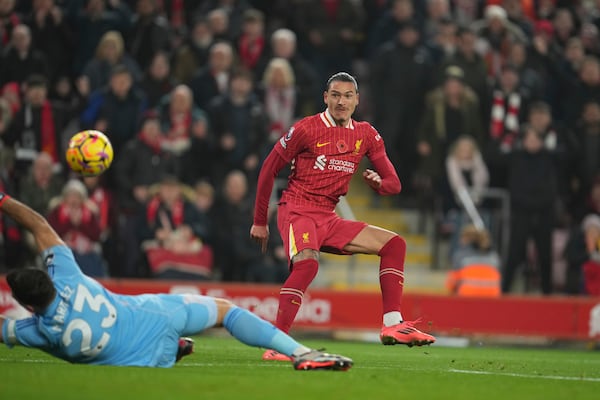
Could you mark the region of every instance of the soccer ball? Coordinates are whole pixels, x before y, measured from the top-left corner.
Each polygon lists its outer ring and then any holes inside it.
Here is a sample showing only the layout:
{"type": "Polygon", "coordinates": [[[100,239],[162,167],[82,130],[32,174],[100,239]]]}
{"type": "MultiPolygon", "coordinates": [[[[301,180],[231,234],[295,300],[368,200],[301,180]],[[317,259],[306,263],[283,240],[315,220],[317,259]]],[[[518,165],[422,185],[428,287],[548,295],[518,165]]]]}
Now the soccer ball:
{"type": "Polygon", "coordinates": [[[96,130],[86,130],[77,133],[70,139],[66,153],[66,161],[71,170],[83,176],[98,176],[108,169],[113,159],[113,149],[108,137],[101,132],[96,130]]]}

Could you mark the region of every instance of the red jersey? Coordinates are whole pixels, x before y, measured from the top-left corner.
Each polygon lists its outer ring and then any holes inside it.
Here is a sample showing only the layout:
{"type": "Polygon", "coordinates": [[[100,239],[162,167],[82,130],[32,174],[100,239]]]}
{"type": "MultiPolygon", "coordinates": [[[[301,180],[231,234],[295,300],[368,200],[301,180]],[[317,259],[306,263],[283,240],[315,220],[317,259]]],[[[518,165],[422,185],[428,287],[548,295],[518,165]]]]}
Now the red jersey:
{"type": "Polygon", "coordinates": [[[380,192],[384,194],[397,193],[399,189],[399,182],[396,174],[387,157],[383,140],[377,131],[369,123],[350,120],[346,127],[338,127],[327,110],[321,113],[304,118],[296,123],[275,145],[273,150],[263,165],[263,169],[270,168],[269,172],[261,170],[259,178],[255,211],[255,225],[266,224],[266,208],[272,187],[272,178],[285,164],[292,163],[292,171],[289,177],[288,186],[283,193],[281,201],[301,207],[318,208],[333,211],[340,197],[347,193],[352,175],[356,172],[363,157],[367,156],[370,161],[383,169],[386,176],[393,177],[392,181],[398,181],[398,187],[389,192],[385,188],[380,192]],[[278,160],[273,161],[273,152],[278,155],[278,160]]]}

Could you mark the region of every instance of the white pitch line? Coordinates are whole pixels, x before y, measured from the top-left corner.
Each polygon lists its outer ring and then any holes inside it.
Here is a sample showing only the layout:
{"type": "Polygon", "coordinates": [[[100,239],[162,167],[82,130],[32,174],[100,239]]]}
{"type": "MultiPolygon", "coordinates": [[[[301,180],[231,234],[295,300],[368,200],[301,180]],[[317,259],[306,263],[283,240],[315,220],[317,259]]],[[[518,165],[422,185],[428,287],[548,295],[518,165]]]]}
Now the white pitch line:
{"type": "Polygon", "coordinates": [[[465,374],[482,375],[493,375],[526,378],[548,379],[553,380],[580,381],[600,382],[600,378],[580,377],[561,376],[549,375],[534,375],[530,374],[508,373],[499,372],[483,371],[464,370],[454,369],[450,369],[449,372],[465,374]]]}

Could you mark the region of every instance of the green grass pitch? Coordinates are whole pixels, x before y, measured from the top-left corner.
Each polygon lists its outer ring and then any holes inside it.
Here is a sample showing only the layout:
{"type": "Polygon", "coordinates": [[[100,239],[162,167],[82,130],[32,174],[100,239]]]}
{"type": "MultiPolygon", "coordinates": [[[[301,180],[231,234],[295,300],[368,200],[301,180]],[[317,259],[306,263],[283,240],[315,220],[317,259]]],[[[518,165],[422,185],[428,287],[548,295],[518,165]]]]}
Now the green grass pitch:
{"type": "Polygon", "coordinates": [[[19,347],[9,350],[2,344],[0,348],[0,399],[62,399],[143,400],[160,399],[279,399],[284,400],[307,399],[423,400],[430,399],[541,400],[560,399],[573,400],[600,399],[600,351],[525,349],[521,348],[471,347],[466,348],[385,346],[379,344],[309,339],[303,342],[312,347],[326,347],[328,351],[344,354],[354,359],[355,366],[347,372],[317,371],[294,371],[289,363],[261,361],[262,350],[245,346],[230,337],[212,336],[196,337],[195,353],[168,369],[72,365],[53,358],[37,350],[19,347]]]}

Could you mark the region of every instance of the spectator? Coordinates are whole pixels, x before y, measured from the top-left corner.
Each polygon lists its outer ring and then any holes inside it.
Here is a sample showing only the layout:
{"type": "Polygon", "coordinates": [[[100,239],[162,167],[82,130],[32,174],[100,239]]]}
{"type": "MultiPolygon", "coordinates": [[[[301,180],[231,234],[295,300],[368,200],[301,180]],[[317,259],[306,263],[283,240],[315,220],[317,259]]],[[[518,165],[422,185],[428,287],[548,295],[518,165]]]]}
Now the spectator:
{"type": "Polygon", "coordinates": [[[530,105],[526,122],[532,128],[538,132],[544,142],[544,147],[555,155],[555,159],[557,171],[557,203],[560,211],[559,215],[567,219],[561,219],[561,221],[570,221],[574,215],[572,213],[574,207],[575,191],[572,184],[577,178],[577,169],[576,165],[580,159],[577,154],[578,146],[577,139],[571,130],[553,120],[551,111],[549,105],[543,102],[535,102],[530,105]]]}
{"type": "Polygon", "coordinates": [[[142,77],[142,73],[138,64],[125,50],[123,37],[118,31],[109,31],[103,35],[97,47],[95,57],[86,64],[81,75],[89,80],[89,87],[92,92],[100,89],[106,86],[109,82],[112,70],[119,65],[125,66],[129,71],[134,83],[139,82],[142,77]]]}
{"type": "Polygon", "coordinates": [[[48,216],[48,222],[52,227],[71,249],[82,271],[87,275],[93,277],[107,277],[106,264],[103,259],[100,241],[101,230],[98,218],[97,209],[94,203],[89,200],[85,186],[81,181],[73,179],[64,184],[62,195],[50,206],[51,210],[48,216]]]}
{"type": "Polygon", "coordinates": [[[0,58],[0,84],[4,85],[9,82],[16,82],[23,85],[29,76],[36,74],[43,76],[47,76],[48,72],[47,60],[44,54],[32,46],[31,30],[27,25],[19,24],[13,28],[11,41],[11,45],[5,50],[0,58]]]}
{"type": "Polygon", "coordinates": [[[302,43],[306,43],[306,51],[307,57],[317,70],[319,75],[319,81],[325,81],[334,73],[341,71],[352,71],[352,59],[358,54],[362,29],[365,21],[359,7],[351,0],[330,1],[326,0],[307,0],[295,15],[295,21],[302,43]]]}
{"type": "MultiPolygon", "coordinates": [[[[295,78],[297,94],[297,106],[299,111],[302,116],[308,115],[316,112],[317,106],[322,100],[322,92],[317,85],[317,72],[313,67],[297,50],[297,37],[295,33],[288,29],[282,28],[273,32],[271,36],[271,44],[272,58],[282,58],[288,61],[292,67],[295,78]]],[[[259,72],[259,76],[263,76],[265,72],[259,72]]],[[[265,66],[263,66],[259,71],[264,71],[265,66]]]]}
{"type": "Polygon", "coordinates": [[[161,132],[159,115],[155,112],[149,111],[144,114],[137,136],[126,143],[119,158],[115,159],[114,172],[116,189],[115,193],[118,206],[118,245],[114,251],[118,254],[119,264],[119,270],[113,270],[114,276],[139,277],[142,272],[138,269],[140,261],[140,245],[136,232],[140,211],[150,199],[150,190],[151,186],[158,183],[161,176],[175,170],[173,157],[170,153],[163,150],[161,144],[163,136],[161,132]]]}
{"type": "Polygon", "coordinates": [[[194,203],[202,220],[202,225],[205,229],[202,234],[203,240],[214,248],[216,244],[215,239],[215,219],[214,214],[215,192],[214,186],[204,180],[198,180],[194,186],[194,203]]]}
{"type": "Polygon", "coordinates": [[[21,100],[19,94],[19,88],[17,83],[13,82],[5,85],[0,91],[0,139],[7,130],[10,125],[13,118],[21,106],[21,100]]]}
{"type": "Polygon", "coordinates": [[[47,153],[41,152],[36,157],[27,175],[20,184],[19,197],[23,202],[42,215],[47,215],[49,210],[50,202],[53,198],[59,196],[63,187],[64,183],[61,175],[53,172],[53,158],[47,153]]]}
{"type": "Polygon", "coordinates": [[[415,19],[415,13],[412,0],[391,0],[389,7],[374,23],[373,27],[370,32],[367,32],[366,48],[365,52],[367,56],[372,56],[380,46],[389,41],[393,41],[396,34],[400,27],[407,23],[415,19]]]}
{"type": "Polygon", "coordinates": [[[148,108],[154,108],[158,106],[162,98],[170,93],[176,85],[176,80],[172,77],[168,54],[160,50],[159,52],[155,53],[150,64],[145,73],[140,85],[141,88],[147,96],[148,108]]]}
{"type": "Polygon", "coordinates": [[[433,189],[439,193],[441,180],[444,174],[444,162],[451,144],[461,135],[467,135],[473,138],[480,147],[483,139],[483,130],[479,114],[479,105],[477,95],[464,84],[464,72],[457,66],[448,66],[445,72],[445,80],[443,84],[429,93],[427,97],[426,109],[421,121],[417,148],[420,158],[420,170],[433,189]]]}
{"type": "Polygon", "coordinates": [[[155,54],[160,51],[169,51],[171,34],[170,28],[167,19],[159,13],[157,0],[136,0],[136,12],[133,17],[133,21],[131,29],[127,35],[127,47],[131,56],[142,70],[147,70],[150,66],[155,54]]]}
{"type": "Polygon", "coordinates": [[[15,116],[3,137],[4,142],[15,149],[16,162],[15,167],[15,183],[19,181],[29,168],[39,152],[46,152],[53,158],[54,168],[59,169],[63,157],[59,157],[59,148],[60,138],[68,118],[67,113],[57,105],[50,102],[47,98],[48,88],[46,79],[42,76],[34,75],[28,78],[22,107],[15,116]]]}
{"type": "MultiPolygon", "coordinates": [[[[114,256],[113,249],[115,248],[114,235],[117,222],[116,217],[116,205],[112,190],[108,188],[105,182],[105,175],[95,176],[83,177],[82,180],[87,191],[89,200],[96,206],[98,220],[100,231],[100,243],[104,259],[108,261],[108,266],[115,265],[121,259],[114,256]]],[[[112,271],[108,271],[112,277],[112,271]]]]}
{"type": "Polygon", "coordinates": [[[423,36],[426,41],[433,39],[435,36],[439,34],[440,26],[445,24],[451,17],[449,0],[427,0],[426,3],[425,15],[423,27],[423,36]]]}
{"type": "Polygon", "coordinates": [[[578,71],[578,79],[574,86],[565,95],[565,123],[570,126],[575,125],[578,117],[581,113],[585,104],[591,101],[595,101],[600,102],[600,63],[599,59],[593,56],[587,56],[583,61],[578,71]]]}
{"type": "Polygon", "coordinates": [[[552,19],[552,23],[554,28],[554,34],[553,38],[554,42],[559,48],[563,49],[570,38],[575,36],[576,32],[576,28],[575,23],[573,16],[569,10],[565,8],[559,8],[552,19]]]}
{"type": "Polygon", "coordinates": [[[240,35],[243,22],[243,18],[245,11],[251,8],[250,1],[246,0],[208,0],[196,8],[196,15],[209,15],[209,19],[216,16],[215,10],[220,14],[218,18],[221,22],[225,19],[226,23],[220,22],[221,28],[217,31],[212,30],[219,39],[226,40],[230,40],[240,35]]]}
{"type": "Polygon", "coordinates": [[[526,124],[523,128],[522,138],[513,149],[508,158],[508,187],[510,199],[510,233],[508,258],[502,274],[502,290],[504,294],[511,291],[515,273],[520,266],[524,265],[526,274],[533,271],[528,270],[526,250],[528,239],[532,239],[535,247],[537,269],[541,278],[541,290],[543,294],[552,294],[552,234],[555,222],[555,209],[558,192],[557,187],[557,167],[554,151],[546,147],[542,135],[526,124]]]}
{"type": "MultiPolygon", "coordinates": [[[[442,194],[442,205],[446,223],[448,224],[446,232],[450,232],[452,236],[450,246],[450,255],[452,256],[457,248],[462,228],[470,219],[470,215],[464,211],[468,206],[464,204],[461,196],[467,195],[474,206],[484,206],[484,196],[489,183],[489,172],[480,152],[479,147],[473,137],[468,135],[461,135],[452,143],[445,161],[446,176],[444,188],[442,194]]],[[[489,224],[490,219],[488,210],[480,208],[479,212],[483,219],[489,224]]]]}
{"type": "Polygon", "coordinates": [[[232,27],[230,21],[229,16],[225,8],[217,8],[210,11],[206,14],[209,27],[216,41],[222,41],[229,42],[233,41],[235,36],[231,33],[232,27]]]}
{"type": "Polygon", "coordinates": [[[237,39],[237,53],[239,56],[240,67],[241,66],[256,73],[258,67],[265,62],[267,55],[266,46],[264,14],[260,11],[255,9],[249,9],[244,12],[241,35],[237,39]]]}
{"type": "Polygon", "coordinates": [[[145,111],[147,102],[144,93],[133,86],[133,79],[130,71],[125,65],[117,65],[112,69],[109,84],[91,94],[86,108],[81,117],[82,129],[96,129],[107,134],[112,143],[116,157],[120,157],[119,153],[123,145],[129,140],[135,136],[142,113],[145,111]]]}
{"type": "Polygon", "coordinates": [[[210,50],[208,65],[199,70],[189,83],[189,85],[192,91],[195,104],[202,109],[206,109],[209,102],[218,95],[226,93],[228,89],[228,84],[233,63],[233,50],[230,44],[226,42],[214,43],[210,50]]]}
{"type": "Polygon", "coordinates": [[[596,177],[600,176],[600,161],[598,157],[600,153],[600,103],[595,101],[591,101],[584,106],[582,114],[577,126],[575,132],[579,146],[579,151],[577,155],[578,162],[577,162],[582,189],[581,193],[589,193],[594,183],[596,177]]]}
{"type": "Polygon", "coordinates": [[[517,41],[527,43],[527,38],[520,28],[508,20],[506,11],[501,7],[497,5],[488,5],[485,10],[485,18],[477,21],[472,24],[472,28],[479,38],[478,50],[484,57],[488,70],[488,75],[491,79],[495,79],[499,75],[501,67],[506,63],[510,43],[517,41]]]}
{"type": "Polygon", "coordinates": [[[473,90],[479,99],[483,125],[487,126],[486,124],[488,119],[486,115],[489,109],[488,101],[490,88],[488,83],[486,65],[482,57],[476,50],[475,45],[477,38],[473,31],[467,28],[461,27],[457,33],[457,45],[456,52],[451,56],[445,60],[440,69],[444,71],[448,66],[453,65],[460,67],[464,73],[464,83],[473,90]]]}
{"type": "Polygon", "coordinates": [[[518,71],[512,64],[506,64],[502,67],[497,83],[494,87],[491,98],[490,129],[490,136],[486,142],[487,146],[485,157],[491,172],[491,186],[506,188],[506,177],[501,166],[501,156],[511,150],[519,133],[521,122],[525,120],[529,99],[529,94],[520,83],[518,71]]]}
{"type": "Polygon", "coordinates": [[[377,127],[386,142],[390,159],[403,183],[403,192],[410,195],[415,191],[413,184],[415,165],[418,161],[418,156],[416,150],[417,136],[416,132],[424,109],[424,100],[426,93],[429,89],[432,66],[429,54],[424,47],[419,45],[419,30],[412,21],[401,26],[394,41],[389,42],[382,46],[372,58],[370,69],[371,104],[374,115],[373,125],[377,127]]]}
{"type": "Polygon", "coordinates": [[[269,122],[269,134],[267,147],[271,148],[275,141],[279,140],[282,135],[287,132],[292,125],[301,115],[299,110],[298,91],[293,70],[287,60],[282,58],[273,58],[268,64],[263,77],[259,90],[269,122]]]}
{"type": "MultiPolygon", "coordinates": [[[[62,175],[53,172],[53,161],[51,156],[44,152],[40,152],[36,158],[27,174],[20,183],[20,198],[23,202],[42,215],[48,215],[50,209],[51,201],[61,194],[64,183],[62,175]]],[[[37,249],[32,235],[27,232],[23,232],[25,247],[26,259],[28,265],[40,265],[37,249]]]]}
{"type": "Polygon", "coordinates": [[[527,38],[531,38],[534,32],[534,28],[531,20],[529,16],[527,15],[523,5],[524,1],[522,0],[502,0],[502,6],[506,11],[507,15],[507,19],[521,30],[527,38]]]}
{"type": "Polygon", "coordinates": [[[172,89],[169,95],[162,98],[158,108],[159,114],[161,118],[161,128],[165,136],[163,140],[162,147],[175,154],[179,154],[188,149],[191,136],[202,137],[208,136],[208,121],[204,112],[194,105],[193,94],[187,85],[179,85],[172,89]]]}
{"type": "Polygon", "coordinates": [[[175,80],[185,84],[189,83],[196,71],[204,66],[208,62],[209,56],[209,49],[214,43],[214,39],[206,18],[197,18],[193,24],[188,35],[187,35],[183,44],[178,48],[176,48],[173,60],[172,74],[175,80]]]}
{"type": "Polygon", "coordinates": [[[7,0],[0,2],[0,54],[3,49],[9,46],[14,28],[22,22],[21,18],[15,10],[16,0],[7,0]]]}
{"type": "Polygon", "coordinates": [[[249,191],[247,177],[241,170],[232,170],[225,176],[222,192],[222,198],[217,203],[217,207],[215,211],[215,219],[221,222],[217,227],[217,239],[219,244],[218,253],[219,266],[221,270],[221,281],[273,281],[274,277],[264,275],[268,272],[267,265],[267,258],[255,244],[247,233],[247,226],[248,220],[252,220],[253,214],[253,195],[249,191]]]}
{"type": "Polygon", "coordinates": [[[596,214],[589,214],[571,235],[565,252],[568,263],[567,293],[572,294],[586,294],[592,296],[596,296],[600,295],[600,215],[596,214]]]}
{"type": "Polygon", "coordinates": [[[249,70],[239,70],[231,75],[230,88],[228,94],[216,97],[208,107],[209,118],[215,138],[216,154],[219,164],[214,166],[217,174],[216,182],[220,182],[227,173],[234,169],[243,170],[253,182],[257,177],[260,151],[268,136],[268,121],[264,113],[263,104],[254,96],[253,79],[249,70]]]}
{"type": "Polygon", "coordinates": [[[440,65],[448,59],[452,57],[456,51],[457,39],[457,30],[458,28],[454,21],[450,19],[443,19],[438,21],[431,37],[426,42],[426,44],[432,57],[432,59],[435,65],[440,65]]]}
{"type": "Polygon", "coordinates": [[[492,246],[489,231],[477,229],[473,224],[462,227],[460,234],[460,246],[452,258],[453,269],[448,274],[446,285],[451,293],[459,296],[498,297],[501,293],[500,283],[501,279],[500,272],[501,264],[499,254],[492,246]]]}
{"type": "Polygon", "coordinates": [[[125,2],[120,0],[115,0],[108,2],[105,0],[87,0],[83,8],[80,2],[71,2],[68,15],[71,23],[74,27],[74,33],[77,37],[76,47],[74,57],[73,73],[78,77],[87,63],[92,59],[103,36],[110,31],[117,31],[122,35],[130,29],[132,18],[131,10],[125,2]]]}
{"type": "Polygon", "coordinates": [[[156,193],[145,206],[145,217],[140,228],[140,237],[150,270],[151,276],[162,279],[189,279],[202,280],[209,279],[212,271],[213,261],[212,249],[204,243],[202,235],[206,230],[201,218],[195,206],[184,194],[184,188],[176,176],[172,175],[164,175],[161,180],[156,193]]]}
{"type": "Polygon", "coordinates": [[[59,76],[71,76],[71,68],[75,44],[72,30],[60,6],[56,4],[56,0],[48,0],[44,1],[32,1],[33,8],[31,14],[26,19],[26,23],[31,29],[33,43],[35,48],[43,53],[46,59],[53,61],[47,63],[49,78],[51,85],[55,83],[59,76]]]}
{"type": "Polygon", "coordinates": [[[507,63],[513,66],[519,75],[519,81],[523,89],[529,93],[530,100],[534,101],[543,99],[546,89],[541,75],[529,65],[528,54],[528,49],[526,44],[519,42],[511,43],[508,52],[507,63]]]}

